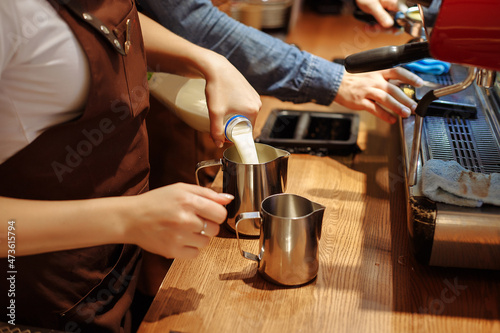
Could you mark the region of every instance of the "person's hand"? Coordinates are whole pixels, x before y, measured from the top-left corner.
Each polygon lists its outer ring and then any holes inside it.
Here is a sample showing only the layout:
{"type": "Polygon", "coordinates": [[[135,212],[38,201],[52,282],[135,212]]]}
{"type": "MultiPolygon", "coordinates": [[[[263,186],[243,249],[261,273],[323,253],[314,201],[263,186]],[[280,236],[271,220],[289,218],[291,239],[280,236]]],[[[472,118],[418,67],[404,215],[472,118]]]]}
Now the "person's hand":
{"type": "Polygon", "coordinates": [[[194,258],[199,253],[199,249],[208,245],[210,238],[217,235],[219,231],[219,225],[225,220],[227,212],[224,206],[234,198],[230,195],[216,192],[210,189],[190,184],[179,183],[159,188],[138,196],[127,197],[133,208],[133,213],[125,227],[124,233],[129,242],[137,245],[150,252],[169,258],[194,258]]]}
{"type": "Polygon", "coordinates": [[[221,148],[225,140],[224,131],[224,121],[231,115],[239,114],[247,117],[254,125],[257,114],[262,106],[260,96],[239,71],[225,58],[217,54],[213,53],[214,61],[212,61],[212,67],[204,73],[206,81],[206,89],[205,89],[210,119],[210,133],[216,145],[221,148]]]}
{"type": "Polygon", "coordinates": [[[364,12],[373,15],[379,24],[384,28],[390,28],[394,25],[394,21],[390,14],[386,10],[394,11],[398,11],[398,0],[356,0],[358,7],[364,12]]]}
{"type": "Polygon", "coordinates": [[[354,110],[365,110],[390,123],[395,123],[397,118],[392,112],[403,117],[408,117],[417,106],[415,101],[410,98],[399,88],[387,80],[395,80],[415,86],[420,86],[424,83],[418,76],[403,68],[399,67],[380,71],[356,74],[345,73],[338,91],[335,102],[354,110]]]}
{"type": "Polygon", "coordinates": [[[204,78],[206,82],[205,92],[210,119],[210,130],[212,138],[218,147],[222,147],[225,140],[224,131],[224,122],[229,116],[239,114],[247,117],[254,124],[256,116],[261,107],[260,97],[239,71],[224,57],[211,50],[198,46],[177,35],[166,29],[150,18],[140,13],[139,15],[146,53],[149,66],[156,71],[175,74],[195,78],[204,78]]]}

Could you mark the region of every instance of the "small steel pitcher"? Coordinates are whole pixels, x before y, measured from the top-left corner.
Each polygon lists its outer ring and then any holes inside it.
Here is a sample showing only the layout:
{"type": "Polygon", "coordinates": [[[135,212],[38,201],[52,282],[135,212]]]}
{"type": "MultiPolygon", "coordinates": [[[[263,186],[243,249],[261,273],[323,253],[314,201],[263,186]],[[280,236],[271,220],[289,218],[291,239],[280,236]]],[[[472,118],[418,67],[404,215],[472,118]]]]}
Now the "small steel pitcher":
{"type": "Polygon", "coordinates": [[[262,201],[260,212],[248,212],[240,214],[236,223],[236,233],[241,254],[244,258],[258,262],[258,272],[266,279],[276,284],[291,286],[301,285],[311,281],[317,276],[319,266],[318,249],[325,206],[318,204],[298,195],[282,193],[271,196],[262,201]],[[239,237],[239,226],[246,224],[242,222],[250,219],[257,220],[260,227],[259,256],[242,250],[239,237]]]}
{"type": "MultiPolygon", "coordinates": [[[[231,194],[235,197],[233,201],[226,206],[228,214],[225,224],[230,230],[235,231],[235,219],[240,213],[259,210],[261,201],[270,195],[283,193],[286,189],[289,152],[265,144],[255,143],[259,160],[259,164],[243,164],[235,146],[230,147],[224,151],[222,159],[214,160],[210,160],[199,162],[196,167],[196,178],[198,185],[200,185],[199,172],[203,168],[215,166],[221,166],[223,174],[223,192],[231,194]]],[[[252,223],[247,223],[240,227],[240,233],[249,236],[259,236],[259,226],[252,223]]]]}

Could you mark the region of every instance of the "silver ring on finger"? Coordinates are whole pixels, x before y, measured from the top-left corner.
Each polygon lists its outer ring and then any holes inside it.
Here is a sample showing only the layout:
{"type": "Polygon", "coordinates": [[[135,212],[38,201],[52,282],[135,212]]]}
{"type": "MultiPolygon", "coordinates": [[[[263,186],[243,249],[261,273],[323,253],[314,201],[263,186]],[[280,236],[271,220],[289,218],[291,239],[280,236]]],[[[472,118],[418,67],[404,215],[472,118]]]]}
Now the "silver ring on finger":
{"type": "Polygon", "coordinates": [[[200,232],[201,235],[206,235],[207,222],[205,220],[203,227],[203,228],[200,232]]]}

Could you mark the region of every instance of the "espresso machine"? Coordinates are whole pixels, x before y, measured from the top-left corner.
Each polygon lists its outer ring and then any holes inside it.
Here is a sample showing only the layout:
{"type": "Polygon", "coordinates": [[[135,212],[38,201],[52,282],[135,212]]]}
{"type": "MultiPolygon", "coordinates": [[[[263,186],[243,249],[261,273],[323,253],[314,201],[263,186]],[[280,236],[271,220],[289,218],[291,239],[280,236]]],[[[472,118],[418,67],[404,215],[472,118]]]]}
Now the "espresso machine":
{"type": "MultiPolygon", "coordinates": [[[[471,1],[455,0],[418,0],[413,2],[420,13],[419,19],[402,21],[403,26],[415,28],[409,43],[398,46],[388,46],[351,55],[344,60],[347,72],[356,73],[384,69],[426,58],[443,61],[452,64],[447,74],[420,74],[426,85],[411,91],[418,104],[415,115],[400,121],[405,178],[408,230],[414,255],[422,263],[435,266],[489,269],[500,269],[500,205],[473,201],[472,205],[462,203],[454,194],[448,195],[452,200],[431,199],[425,192],[436,178],[429,182],[427,170],[436,163],[450,162],[465,170],[458,177],[447,179],[449,187],[465,193],[471,192],[494,195],[494,201],[500,202],[499,188],[493,189],[489,181],[500,177],[500,69],[500,0],[471,1]]],[[[450,171],[443,168],[439,173],[446,175],[450,171]]]]}

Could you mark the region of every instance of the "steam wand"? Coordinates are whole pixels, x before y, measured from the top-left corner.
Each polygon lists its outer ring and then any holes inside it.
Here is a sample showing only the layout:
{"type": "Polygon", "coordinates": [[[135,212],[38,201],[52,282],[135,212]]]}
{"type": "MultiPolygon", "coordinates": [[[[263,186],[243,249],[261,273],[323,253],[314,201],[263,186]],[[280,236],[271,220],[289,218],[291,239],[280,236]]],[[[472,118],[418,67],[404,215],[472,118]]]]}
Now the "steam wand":
{"type": "Polygon", "coordinates": [[[474,67],[469,67],[467,77],[462,82],[430,91],[423,96],[423,97],[419,102],[415,111],[415,120],[413,137],[409,168],[409,174],[408,178],[409,186],[414,186],[417,181],[417,174],[418,162],[421,145],[421,140],[423,124],[423,118],[426,116],[428,108],[431,102],[441,97],[462,91],[469,87],[474,81],[476,77],[477,69],[474,67]]]}

